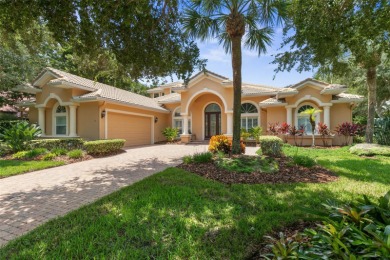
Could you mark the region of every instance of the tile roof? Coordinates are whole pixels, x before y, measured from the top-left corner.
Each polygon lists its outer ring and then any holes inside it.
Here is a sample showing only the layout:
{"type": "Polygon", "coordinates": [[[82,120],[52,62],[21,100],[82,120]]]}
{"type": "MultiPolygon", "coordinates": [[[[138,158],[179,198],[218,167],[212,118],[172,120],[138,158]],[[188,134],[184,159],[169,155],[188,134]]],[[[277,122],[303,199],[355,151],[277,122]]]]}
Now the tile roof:
{"type": "Polygon", "coordinates": [[[260,106],[273,105],[281,105],[286,104],[284,99],[268,98],[270,99],[267,99],[259,103],[260,106]]]}
{"type": "Polygon", "coordinates": [[[340,93],[341,94],[334,95],[332,96],[332,100],[349,101],[347,100],[354,101],[363,101],[364,97],[363,96],[354,94],[340,93]]]}
{"type": "Polygon", "coordinates": [[[61,82],[70,83],[86,88],[93,90],[94,91],[89,93],[73,98],[77,100],[89,99],[102,98],[123,103],[130,105],[134,105],[165,112],[169,111],[158,105],[158,103],[151,98],[147,97],[114,87],[98,82],[84,78],[62,71],[52,68],[47,67],[46,70],[50,71],[56,75],[61,78],[50,81],[52,83],[57,83],[61,82]]]}
{"type": "Polygon", "coordinates": [[[167,95],[166,95],[155,98],[154,100],[158,102],[159,104],[172,103],[180,102],[181,100],[181,94],[177,93],[172,93],[167,95]]]}

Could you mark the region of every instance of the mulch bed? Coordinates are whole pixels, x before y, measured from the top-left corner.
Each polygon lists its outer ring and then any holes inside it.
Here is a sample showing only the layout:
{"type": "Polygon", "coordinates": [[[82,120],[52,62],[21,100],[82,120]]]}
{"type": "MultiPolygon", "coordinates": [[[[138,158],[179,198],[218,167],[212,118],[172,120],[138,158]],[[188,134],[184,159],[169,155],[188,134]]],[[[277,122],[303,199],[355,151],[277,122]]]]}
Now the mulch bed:
{"type": "MultiPolygon", "coordinates": [[[[283,233],[285,239],[296,240],[298,233],[302,233],[306,228],[316,228],[317,222],[300,221],[289,225],[285,226],[270,233],[266,235],[278,240],[280,237],[280,233],[283,233]]],[[[266,238],[265,237],[261,243],[250,248],[247,250],[249,251],[248,256],[246,259],[250,260],[261,259],[265,258],[261,256],[267,254],[272,253],[271,248],[267,246],[273,242],[266,238]]],[[[301,237],[299,241],[304,243],[309,241],[306,237],[301,237]]]]}
{"type": "Polygon", "coordinates": [[[241,183],[244,184],[281,183],[324,183],[337,180],[338,178],[334,173],[320,166],[315,166],[311,168],[295,165],[291,165],[289,158],[285,157],[275,158],[279,165],[279,171],[275,173],[262,173],[258,172],[248,173],[239,173],[228,171],[218,167],[213,163],[203,163],[179,164],[177,167],[199,175],[208,179],[215,180],[227,184],[241,183]]]}

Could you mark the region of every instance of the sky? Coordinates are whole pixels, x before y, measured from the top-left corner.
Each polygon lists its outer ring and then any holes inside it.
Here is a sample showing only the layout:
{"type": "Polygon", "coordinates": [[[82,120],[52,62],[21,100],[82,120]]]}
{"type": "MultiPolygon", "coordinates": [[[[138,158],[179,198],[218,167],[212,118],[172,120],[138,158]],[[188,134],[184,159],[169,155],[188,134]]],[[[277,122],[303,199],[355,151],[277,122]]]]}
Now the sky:
{"type": "MultiPolygon", "coordinates": [[[[267,54],[263,54],[259,57],[256,51],[251,51],[243,47],[242,52],[242,80],[246,83],[250,83],[261,84],[276,87],[283,87],[297,83],[300,81],[313,76],[313,71],[299,73],[295,70],[288,72],[280,72],[276,75],[274,71],[277,65],[271,63],[274,59],[273,55],[277,54],[282,41],[282,29],[278,28],[275,32],[274,39],[271,46],[268,49],[267,54]]],[[[232,79],[232,75],[231,58],[230,54],[226,54],[222,46],[218,44],[218,40],[209,40],[206,42],[201,42],[197,41],[197,44],[200,50],[200,57],[208,60],[206,67],[208,70],[229,78],[232,79]]]]}

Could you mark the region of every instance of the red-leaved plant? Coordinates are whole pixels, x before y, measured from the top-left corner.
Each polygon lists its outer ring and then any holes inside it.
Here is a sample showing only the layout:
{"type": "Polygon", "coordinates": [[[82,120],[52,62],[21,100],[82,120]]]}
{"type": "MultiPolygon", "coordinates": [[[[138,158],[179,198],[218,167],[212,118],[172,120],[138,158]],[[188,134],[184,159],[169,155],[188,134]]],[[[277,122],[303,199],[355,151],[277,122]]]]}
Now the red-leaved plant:
{"type": "Polygon", "coordinates": [[[343,145],[348,145],[350,141],[351,137],[358,135],[361,130],[361,126],[360,125],[349,122],[345,122],[341,124],[340,124],[335,128],[335,132],[339,135],[345,136],[344,137],[344,141],[343,145]]]}
{"type": "Polygon", "coordinates": [[[278,135],[279,130],[279,126],[280,127],[278,122],[276,123],[269,123],[268,126],[268,130],[271,134],[272,135],[278,135]]]}
{"type": "Polygon", "coordinates": [[[317,130],[318,128],[318,132],[321,136],[323,143],[323,144],[325,147],[328,146],[327,140],[326,138],[330,136],[331,136],[331,132],[327,125],[323,123],[319,122],[318,125],[317,130]]]}
{"type": "Polygon", "coordinates": [[[289,133],[290,125],[287,123],[285,122],[281,124],[278,129],[278,133],[282,135],[283,137],[284,142],[287,143],[287,134],[289,133]]]}
{"type": "MultiPolygon", "coordinates": [[[[298,144],[296,140],[296,137],[299,136],[303,136],[305,131],[305,127],[302,125],[298,128],[297,128],[294,126],[290,126],[289,129],[288,134],[291,136],[293,136],[295,145],[298,146],[298,144]]],[[[302,139],[301,141],[301,146],[302,144],[302,139]]]]}

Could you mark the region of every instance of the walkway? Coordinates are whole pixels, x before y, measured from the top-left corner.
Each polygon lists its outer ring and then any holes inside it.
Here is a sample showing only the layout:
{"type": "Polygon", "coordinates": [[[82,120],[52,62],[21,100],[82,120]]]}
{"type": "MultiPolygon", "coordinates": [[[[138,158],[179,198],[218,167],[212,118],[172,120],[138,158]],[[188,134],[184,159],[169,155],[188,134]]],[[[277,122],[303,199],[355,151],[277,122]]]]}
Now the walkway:
{"type": "Polygon", "coordinates": [[[58,167],[0,179],[0,246],[15,238],[56,217],[64,215],[73,210],[90,203],[125,186],[132,184],[168,167],[177,165],[182,157],[187,154],[206,151],[208,146],[202,145],[155,145],[128,149],[125,153],[110,157],[90,160],[58,167]]]}

